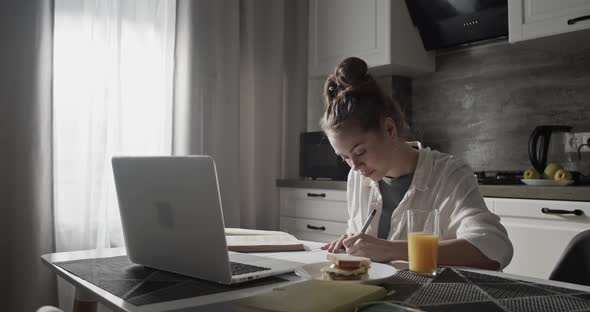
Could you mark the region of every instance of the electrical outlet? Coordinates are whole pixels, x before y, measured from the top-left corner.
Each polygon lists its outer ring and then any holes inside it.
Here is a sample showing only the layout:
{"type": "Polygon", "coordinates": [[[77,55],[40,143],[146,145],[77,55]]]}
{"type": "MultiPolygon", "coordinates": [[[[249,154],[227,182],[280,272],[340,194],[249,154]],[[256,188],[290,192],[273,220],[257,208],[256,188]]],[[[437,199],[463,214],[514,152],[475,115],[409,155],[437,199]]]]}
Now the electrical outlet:
{"type": "MultiPolygon", "coordinates": [[[[588,144],[588,140],[590,137],[590,132],[579,132],[573,134],[573,137],[569,137],[569,141],[564,143],[565,152],[568,153],[576,154],[576,158],[578,151],[578,147],[583,144],[588,144]]],[[[589,152],[590,152],[590,147],[585,146],[580,149],[580,152],[584,153],[589,152]]]]}
{"type": "MultiPolygon", "coordinates": [[[[590,139],[590,132],[581,132],[579,133],[575,133],[576,141],[578,147],[583,144],[589,144],[588,140],[590,139]]],[[[586,145],[579,150],[583,153],[590,152],[590,146],[586,145]]]]}

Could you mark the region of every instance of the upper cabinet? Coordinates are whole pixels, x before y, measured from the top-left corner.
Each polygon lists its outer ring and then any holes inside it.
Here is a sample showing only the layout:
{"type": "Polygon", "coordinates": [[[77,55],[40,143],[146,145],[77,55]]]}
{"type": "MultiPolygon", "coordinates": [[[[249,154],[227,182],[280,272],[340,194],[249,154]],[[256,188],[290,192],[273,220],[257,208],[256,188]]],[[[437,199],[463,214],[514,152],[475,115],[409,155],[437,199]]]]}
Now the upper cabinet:
{"type": "Polygon", "coordinates": [[[508,0],[509,24],[509,41],[512,43],[531,39],[563,34],[579,30],[590,29],[590,0],[508,0]]]}
{"type": "Polygon", "coordinates": [[[313,77],[324,77],[333,72],[334,68],[345,58],[351,56],[356,56],[365,60],[375,75],[393,75],[414,76],[435,71],[434,55],[424,50],[421,38],[409,14],[404,0],[310,0],[309,13],[309,75],[313,77]]]}

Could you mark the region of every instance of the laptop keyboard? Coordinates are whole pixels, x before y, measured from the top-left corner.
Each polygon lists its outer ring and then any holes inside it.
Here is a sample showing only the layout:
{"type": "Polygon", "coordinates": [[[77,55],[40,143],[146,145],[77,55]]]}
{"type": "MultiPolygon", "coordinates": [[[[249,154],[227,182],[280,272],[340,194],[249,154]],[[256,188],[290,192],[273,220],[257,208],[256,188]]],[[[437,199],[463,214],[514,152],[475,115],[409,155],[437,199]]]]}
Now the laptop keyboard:
{"type": "Polygon", "coordinates": [[[270,268],[262,267],[235,262],[230,262],[232,275],[238,275],[255,272],[261,271],[270,270],[270,268]]]}

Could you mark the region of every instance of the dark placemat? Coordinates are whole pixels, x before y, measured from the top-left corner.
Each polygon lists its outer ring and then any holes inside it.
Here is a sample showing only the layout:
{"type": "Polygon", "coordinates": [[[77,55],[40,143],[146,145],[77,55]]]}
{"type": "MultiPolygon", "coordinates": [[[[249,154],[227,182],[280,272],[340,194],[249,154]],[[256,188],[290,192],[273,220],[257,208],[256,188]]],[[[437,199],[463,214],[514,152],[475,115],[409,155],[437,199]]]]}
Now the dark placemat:
{"type": "Polygon", "coordinates": [[[187,276],[159,270],[131,263],[126,256],[105,258],[89,259],[53,263],[54,264],[83,279],[135,305],[144,305],[225,292],[288,281],[278,277],[270,277],[234,285],[224,285],[193,278],[187,276]]]}
{"type": "Polygon", "coordinates": [[[473,302],[480,302],[489,300],[487,296],[479,289],[475,285],[460,283],[430,283],[432,284],[423,285],[412,297],[408,299],[408,303],[419,306],[426,305],[473,302]]]}
{"type": "Polygon", "coordinates": [[[424,277],[407,270],[402,270],[398,272],[383,285],[388,291],[387,297],[380,303],[368,306],[360,311],[367,312],[387,311],[391,309],[387,302],[397,303],[417,307],[425,311],[460,311],[494,312],[498,311],[509,312],[548,311],[554,312],[567,311],[590,311],[590,293],[572,289],[539,284],[449,268],[439,268],[435,277],[424,277]]]}
{"type": "Polygon", "coordinates": [[[535,297],[512,299],[502,300],[499,302],[509,310],[507,311],[532,312],[546,312],[569,311],[590,311],[590,301],[570,296],[542,296],[540,297],[535,297]]]}
{"type": "Polygon", "coordinates": [[[491,283],[489,284],[479,284],[478,286],[485,292],[491,296],[496,299],[502,299],[515,298],[528,297],[541,296],[554,295],[554,292],[541,288],[533,286],[527,284],[517,283],[510,283],[506,284],[502,283],[491,283]]]}
{"type": "Polygon", "coordinates": [[[481,302],[458,303],[454,304],[444,304],[433,306],[427,306],[421,308],[424,310],[430,312],[505,312],[505,310],[499,306],[492,302],[488,301],[481,302]]]}
{"type": "Polygon", "coordinates": [[[472,283],[505,283],[503,284],[511,283],[515,283],[520,281],[504,278],[490,275],[486,275],[468,271],[458,270],[461,274],[463,276],[472,283]]]}

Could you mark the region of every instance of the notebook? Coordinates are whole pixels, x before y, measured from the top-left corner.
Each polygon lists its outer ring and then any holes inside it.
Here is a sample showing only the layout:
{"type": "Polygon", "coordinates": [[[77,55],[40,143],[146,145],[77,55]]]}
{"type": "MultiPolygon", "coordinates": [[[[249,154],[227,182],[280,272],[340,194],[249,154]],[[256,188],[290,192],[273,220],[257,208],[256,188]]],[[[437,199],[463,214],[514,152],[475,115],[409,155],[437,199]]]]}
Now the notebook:
{"type": "Polygon", "coordinates": [[[228,252],[217,173],[213,157],[199,156],[122,157],[113,157],[112,162],[116,189],[127,252],[130,261],[135,263],[223,284],[232,284],[293,271],[300,263],[250,255],[241,253],[228,252]]]}

